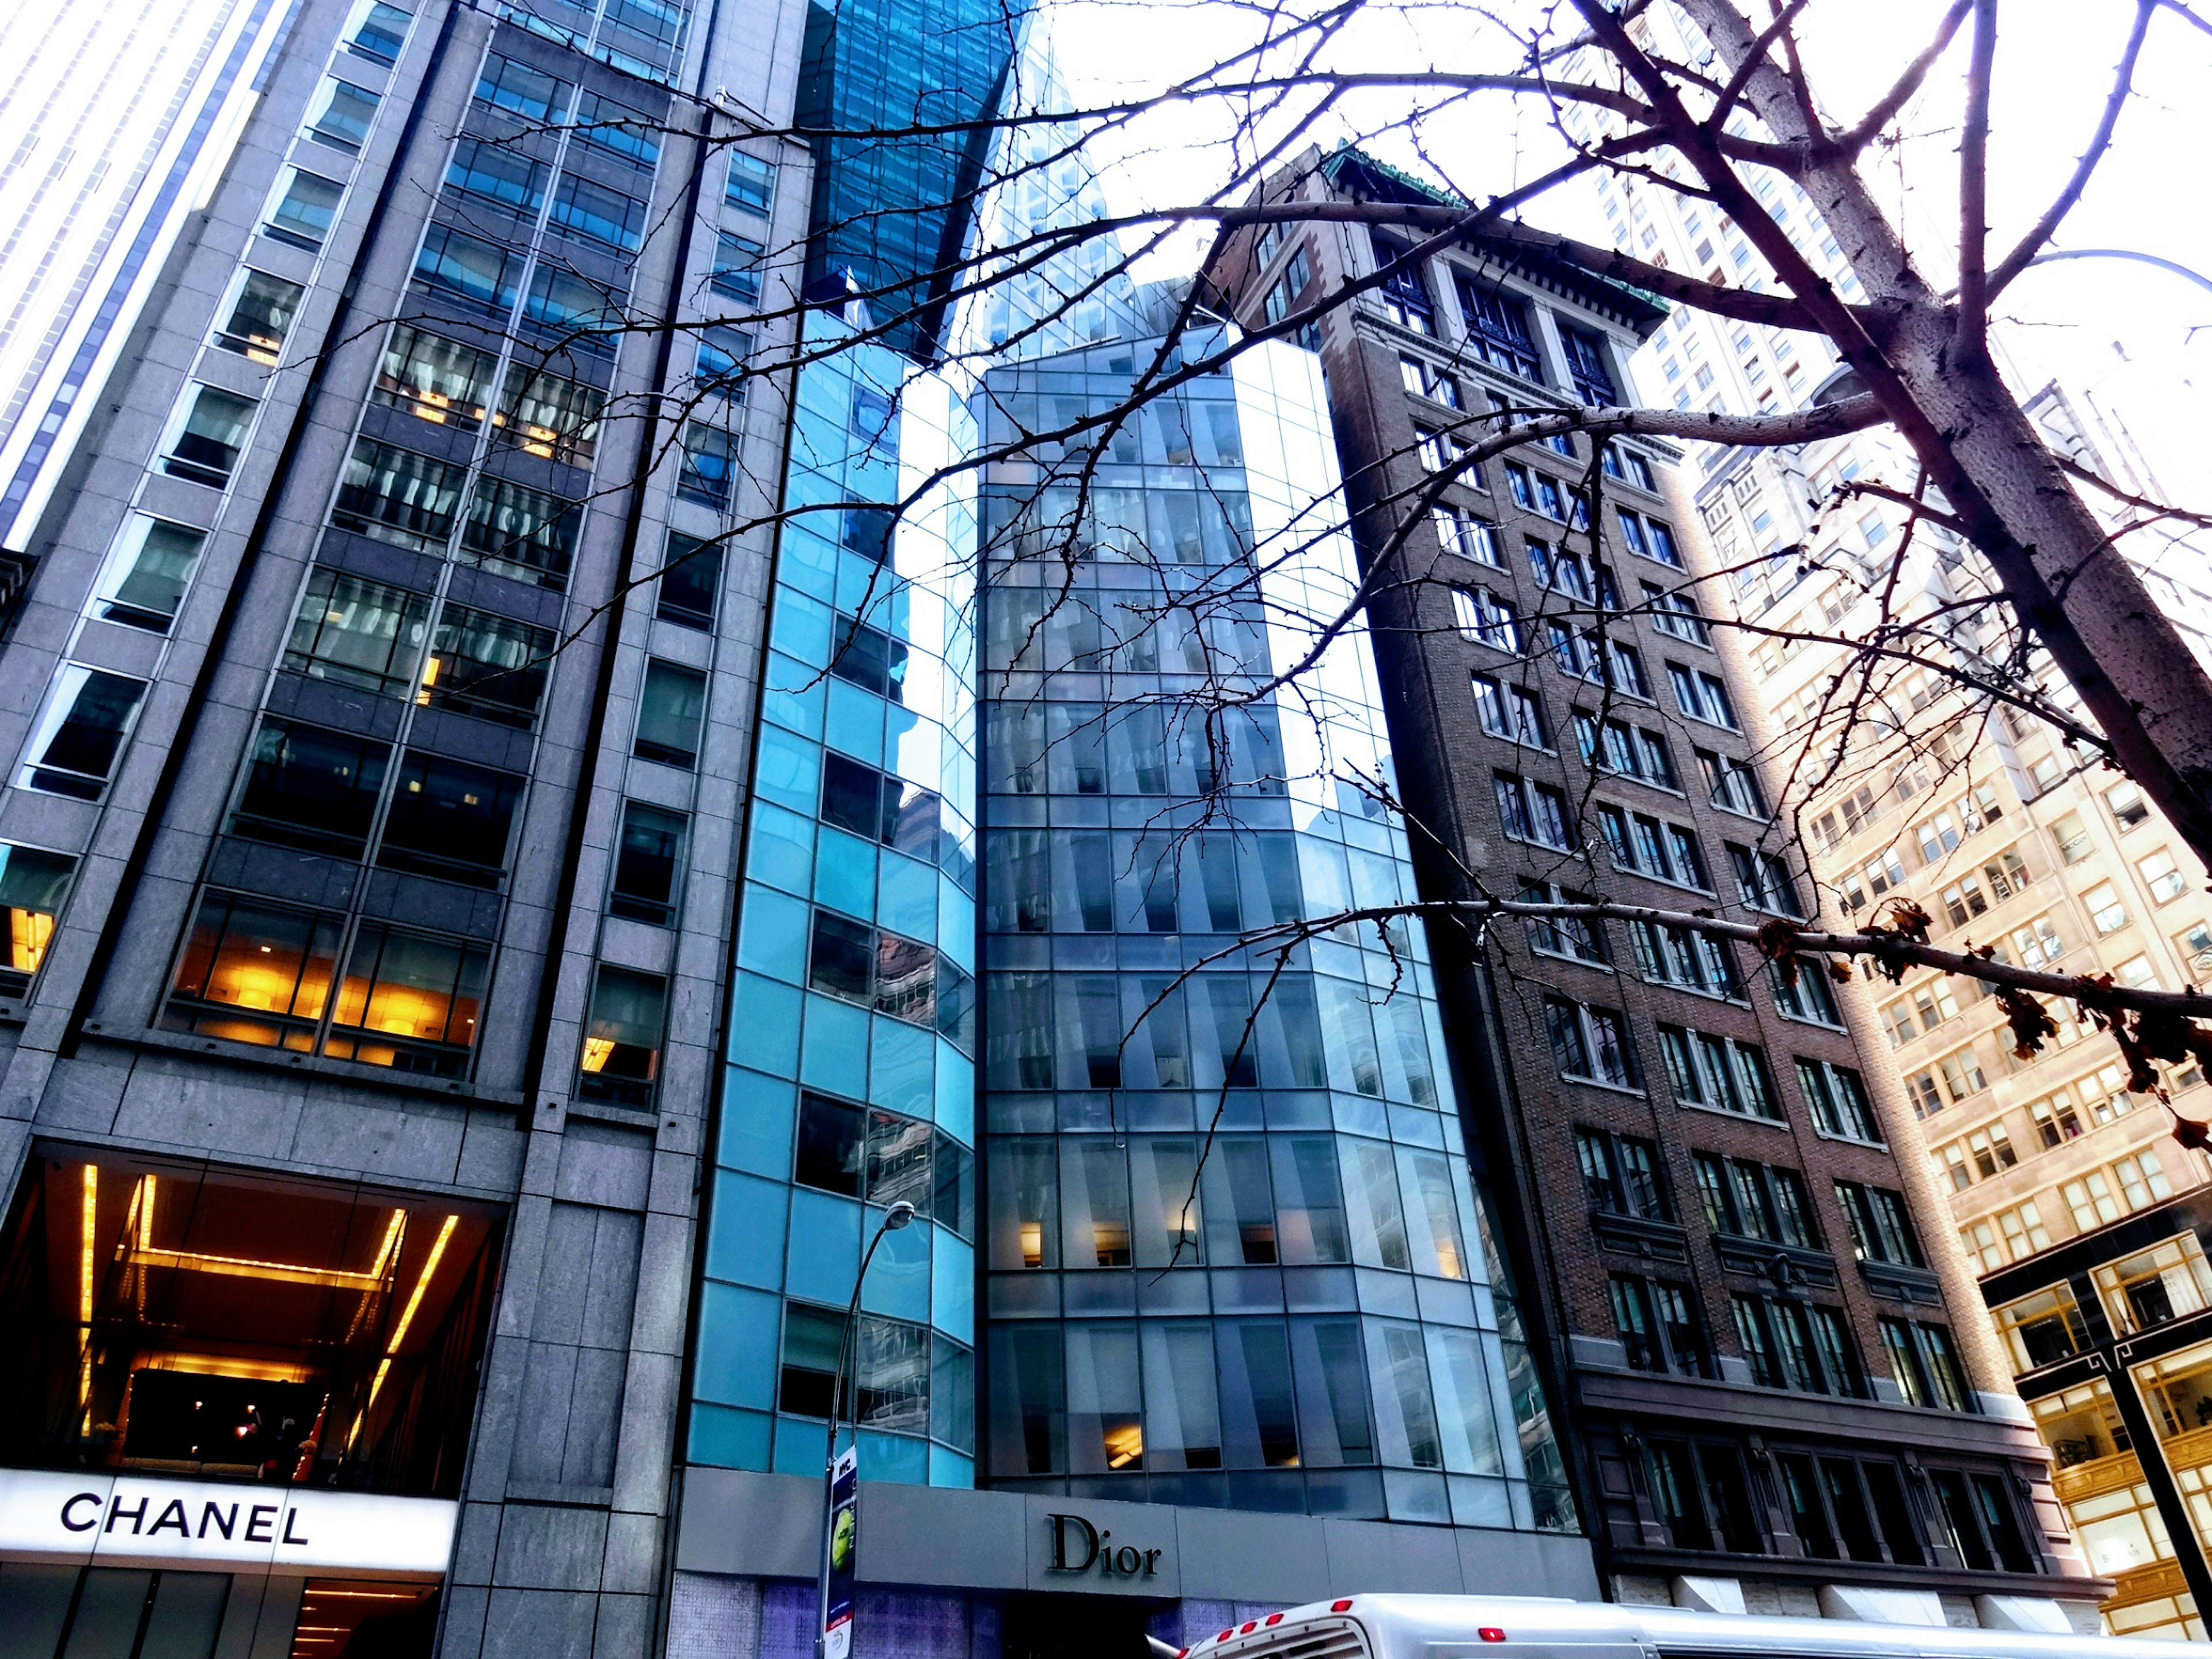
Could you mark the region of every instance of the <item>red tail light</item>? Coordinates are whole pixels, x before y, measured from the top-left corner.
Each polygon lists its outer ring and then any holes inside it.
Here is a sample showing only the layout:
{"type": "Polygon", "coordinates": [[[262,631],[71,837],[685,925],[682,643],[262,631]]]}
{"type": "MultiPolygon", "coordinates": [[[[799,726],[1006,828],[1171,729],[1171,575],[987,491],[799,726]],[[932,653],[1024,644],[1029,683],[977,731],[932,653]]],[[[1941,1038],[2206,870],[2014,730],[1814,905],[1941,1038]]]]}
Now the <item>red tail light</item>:
{"type": "Polygon", "coordinates": [[[1269,1615],[1264,1620],[1264,1624],[1268,1626],[1273,1626],[1280,1623],[1283,1617],[1282,1613],[1279,1612],[1269,1615]]]}
{"type": "Polygon", "coordinates": [[[1239,1633],[1249,1633],[1257,1627],[1257,1620],[1253,1621],[1247,1621],[1239,1627],[1239,1633]]]}
{"type": "Polygon", "coordinates": [[[1329,1610],[1334,1613],[1346,1613],[1352,1609],[1354,1602],[1350,1598],[1333,1601],[1329,1610]]]}
{"type": "Polygon", "coordinates": [[[1487,1643],[1504,1643],[1509,1639],[1506,1633],[1501,1627],[1480,1627],[1478,1631],[1479,1640],[1487,1643]]]}

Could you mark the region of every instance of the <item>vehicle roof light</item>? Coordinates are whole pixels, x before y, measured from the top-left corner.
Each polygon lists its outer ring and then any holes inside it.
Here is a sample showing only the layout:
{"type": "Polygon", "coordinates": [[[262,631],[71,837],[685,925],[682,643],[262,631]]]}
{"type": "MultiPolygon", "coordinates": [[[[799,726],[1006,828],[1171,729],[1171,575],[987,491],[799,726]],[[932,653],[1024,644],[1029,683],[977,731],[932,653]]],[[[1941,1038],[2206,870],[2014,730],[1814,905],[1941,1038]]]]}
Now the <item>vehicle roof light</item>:
{"type": "Polygon", "coordinates": [[[1268,1615],[1264,1621],[1265,1626],[1273,1626],[1280,1623],[1284,1615],[1279,1612],[1268,1615]]]}
{"type": "Polygon", "coordinates": [[[1498,1627],[1484,1626],[1479,1629],[1477,1633],[1480,1640],[1486,1643],[1504,1643],[1509,1639],[1504,1630],[1498,1627]]]}
{"type": "Polygon", "coordinates": [[[1334,1613],[1343,1613],[1350,1611],[1354,1604],[1352,1599],[1340,1599],[1331,1603],[1330,1611],[1334,1613]]]}

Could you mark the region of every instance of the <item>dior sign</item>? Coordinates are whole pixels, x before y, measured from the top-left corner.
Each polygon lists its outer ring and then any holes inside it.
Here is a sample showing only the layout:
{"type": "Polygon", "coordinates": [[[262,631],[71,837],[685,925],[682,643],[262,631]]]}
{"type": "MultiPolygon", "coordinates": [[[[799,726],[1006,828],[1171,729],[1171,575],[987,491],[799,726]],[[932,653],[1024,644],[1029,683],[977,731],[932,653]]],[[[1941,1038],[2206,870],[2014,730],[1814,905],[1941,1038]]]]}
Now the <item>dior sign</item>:
{"type": "Polygon", "coordinates": [[[1095,1570],[1100,1577],[1149,1577],[1155,1576],[1164,1548],[1113,1544],[1111,1529],[1100,1529],[1084,1517],[1073,1514],[1054,1513],[1046,1516],[1051,1535],[1050,1570],[1056,1572],[1086,1573],[1095,1570]]]}

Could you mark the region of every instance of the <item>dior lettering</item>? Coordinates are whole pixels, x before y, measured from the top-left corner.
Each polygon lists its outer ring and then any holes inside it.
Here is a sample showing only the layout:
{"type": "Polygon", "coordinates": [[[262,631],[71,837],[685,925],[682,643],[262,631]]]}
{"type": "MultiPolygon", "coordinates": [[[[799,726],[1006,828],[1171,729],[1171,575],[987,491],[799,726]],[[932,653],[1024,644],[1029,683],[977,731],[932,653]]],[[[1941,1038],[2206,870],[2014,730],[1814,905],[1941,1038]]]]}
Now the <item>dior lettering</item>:
{"type": "Polygon", "coordinates": [[[1101,1577],[1155,1577],[1164,1549],[1110,1545],[1111,1529],[1098,1529],[1081,1516],[1055,1513],[1047,1516],[1052,1535],[1051,1571],[1082,1574],[1095,1566],[1101,1577]],[[1081,1559],[1070,1559],[1070,1528],[1076,1529],[1081,1559]]]}

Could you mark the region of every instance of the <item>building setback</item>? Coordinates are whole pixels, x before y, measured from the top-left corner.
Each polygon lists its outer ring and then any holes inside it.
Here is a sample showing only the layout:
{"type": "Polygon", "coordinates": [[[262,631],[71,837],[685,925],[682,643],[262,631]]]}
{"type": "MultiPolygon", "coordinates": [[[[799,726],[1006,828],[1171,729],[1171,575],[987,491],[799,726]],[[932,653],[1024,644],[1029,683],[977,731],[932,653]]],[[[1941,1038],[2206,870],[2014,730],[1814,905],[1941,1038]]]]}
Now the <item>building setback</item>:
{"type": "MultiPolygon", "coordinates": [[[[1891,1151],[1911,1118],[1868,1042],[1858,994],[1665,927],[1613,922],[1496,927],[1492,969],[1454,927],[1434,929],[1445,1010],[1480,1148],[1549,1358],[1577,1492],[1610,1593],[1623,1598],[1840,1613],[1886,1601],[1991,1624],[2087,1611],[2099,1591],[2064,1533],[2045,1460],[1990,1342],[1925,1165],[1891,1151]]],[[[1593,898],[1750,917],[1808,915],[1811,886],[1771,817],[1759,713],[1731,641],[1701,618],[1711,589],[1665,445],[1561,437],[1440,478],[1435,476],[1496,427],[1485,415],[1620,404],[1626,357],[1663,315],[1655,302],[1549,260],[1475,239],[1430,249],[1389,232],[1290,225],[1226,241],[1209,274],[1236,316],[1268,326],[1351,282],[1370,288],[1304,328],[1322,357],[1363,557],[1400,562],[1371,609],[1395,746],[1425,895],[1593,898]]],[[[1438,202],[1436,191],[1352,150],[1304,157],[1265,187],[1267,198],[1438,202]]]]}

